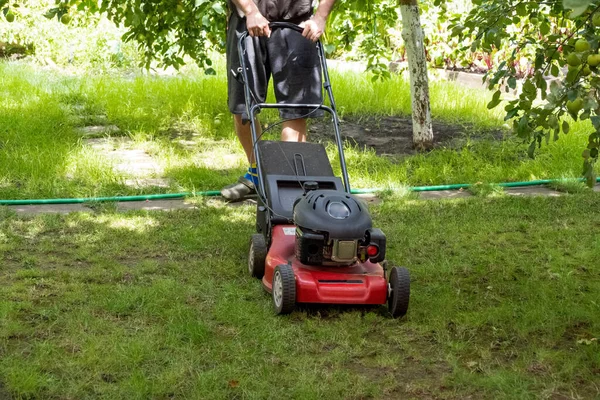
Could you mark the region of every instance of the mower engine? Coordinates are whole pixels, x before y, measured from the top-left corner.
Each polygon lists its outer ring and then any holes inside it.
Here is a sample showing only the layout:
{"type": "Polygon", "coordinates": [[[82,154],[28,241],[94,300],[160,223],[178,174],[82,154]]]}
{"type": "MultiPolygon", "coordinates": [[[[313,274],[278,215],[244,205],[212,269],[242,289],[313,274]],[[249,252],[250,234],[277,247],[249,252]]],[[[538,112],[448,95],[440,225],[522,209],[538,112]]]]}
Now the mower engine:
{"type": "Polygon", "coordinates": [[[296,226],[295,255],[302,263],[307,265],[344,266],[350,265],[358,261],[365,262],[367,259],[374,263],[383,261],[385,257],[386,237],[380,229],[372,228],[372,221],[366,205],[363,201],[352,195],[341,191],[329,190],[312,190],[298,198],[294,203],[293,218],[296,226]]]}

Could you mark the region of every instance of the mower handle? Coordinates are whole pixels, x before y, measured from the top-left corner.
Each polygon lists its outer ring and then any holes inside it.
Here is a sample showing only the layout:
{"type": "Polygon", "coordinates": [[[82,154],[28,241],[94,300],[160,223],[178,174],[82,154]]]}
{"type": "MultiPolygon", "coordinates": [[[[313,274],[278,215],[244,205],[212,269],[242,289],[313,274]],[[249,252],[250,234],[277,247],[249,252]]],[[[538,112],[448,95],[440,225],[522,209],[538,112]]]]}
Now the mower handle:
{"type": "Polygon", "coordinates": [[[286,28],[294,30],[300,33],[302,33],[304,29],[298,25],[293,23],[285,22],[272,22],[268,24],[271,29],[280,28],[286,28]]]}
{"type": "MultiPolygon", "coordinates": [[[[324,49],[320,40],[316,41],[316,45],[318,50],[323,78],[323,88],[327,93],[330,101],[331,107],[324,106],[322,102],[320,105],[310,104],[268,104],[264,103],[252,105],[252,100],[251,91],[248,85],[248,67],[246,66],[244,54],[246,50],[244,45],[249,34],[248,30],[243,31],[238,39],[238,53],[240,56],[240,66],[237,72],[241,73],[241,80],[244,86],[246,109],[251,126],[251,136],[253,144],[260,184],[258,188],[262,198],[266,198],[263,191],[264,187],[259,160],[258,150],[254,145],[258,140],[255,123],[255,119],[256,111],[262,108],[317,108],[325,110],[332,114],[335,133],[335,137],[339,155],[343,181],[344,186],[347,193],[351,193],[349,182],[348,175],[343,148],[343,144],[339,128],[340,123],[334,99],[329,76],[324,49]]],[[[288,22],[270,22],[268,26],[272,29],[283,28],[294,30],[301,34],[305,29],[296,24],[288,22]]],[[[233,75],[237,80],[238,73],[232,70],[233,75]]]]}
{"type": "MultiPolygon", "coordinates": [[[[291,29],[297,31],[298,33],[302,33],[304,29],[298,25],[293,23],[285,22],[270,22],[269,24],[269,28],[272,29],[282,28],[291,29]]],[[[248,30],[245,30],[242,34],[239,40],[242,41],[246,39],[246,37],[250,36],[248,30]]]]}

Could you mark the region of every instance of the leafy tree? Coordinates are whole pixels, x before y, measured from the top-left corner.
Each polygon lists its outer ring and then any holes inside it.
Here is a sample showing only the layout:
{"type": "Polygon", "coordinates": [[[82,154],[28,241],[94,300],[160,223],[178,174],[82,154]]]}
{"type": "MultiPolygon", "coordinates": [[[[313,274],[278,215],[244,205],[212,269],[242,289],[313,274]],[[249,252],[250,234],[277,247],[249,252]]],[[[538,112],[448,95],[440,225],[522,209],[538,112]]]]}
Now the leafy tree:
{"type": "MultiPolygon", "coordinates": [[[[210,74],[214,74],[210,57],[211,49],[220,50],[224,48],[227,8],[225,0],[155,0],[151,1],[131,0],[57,0],[55,6],[45,13],[46,18],[55,18],[68,25],[72,15],[78,12],[91,14],[104,13],[117,25],[125,26],[127,30],[123,37],[123,41],[136,41],[145,56],[145,66],[150,67],[152,61],[158,61],[159,65],[179,67],[185,63],[184,57],[189,56],[210,74]]],[[[18,13],[19,1],[0,0],[0,9],[8,22],[14,21],[14,14],[18,13]]]]}
{"type": "MultiPolygon", "coordinates": [[[[56,0],[56,5],[44,15],[49,18],[56,18],[66,24],[70,22],[72,12],[94,13],[104,13],[117,25],[124,25],[127,30],[123,37],[123,41],[136,41],[145,56],[145,66],[149,67],[155,59],[160,65],[178,67],[184,64],[184,57],[189,56],[209,74],[215,74],[210,57],[211,50],[224,51],[227,13],[226,0],[155,0],[151,1],[131,0],[56,0]]],[[[367,70],[374,72],[373,79],[383,79],[390,76],[386,61],[390,52],[387,29],[397,24],[399,9],[413,11],[406,16],[416,17],[417,24],[411,22],[410,27],[418,27],[419,31],[416,36],[405,29],[404,36],[415,42],[413,54],[421,55],[412,57],[414,65],[426,78],[426,67],[423,46],[423,35],[418,18],[419,12],[416,0],[402,0],[399,5],[396,0],[338,0],[335,10],[329,20],[329,25],[325,39],[326,49],[333,53],[336,49],[347,49],[354,45],[357,35],[361,35],[361,49],[367,60],[367,70]]],[[[417,115],[413,118],[415,147],[430,148],[433,139],[429,103],[427,79],[411,79],[413,107],[417,115]]],[[[0,6],[8,20],[14,18],[12,10],[18,5],[19,0],[0,0],[0,6]]]]}
{"type": "Polygon", "coordinates": [[[596,0],[547,0],[542,2],[523,0],[473,0],[474,7],[469,14],[454,21],[453,31],[458,37],[473,37],[472,49],[490,52],[505,48],[510,48],[501,63],[487,74],[489,88],[496,91],[487,108],[494,108],[501,104],[503,91],[508,92],[516,88],[522,78],[522,91],[518,98],[507,101],[505,120],[512,121],[513,131],[520,137],[530,142],[529,153],[532,158],[537,147],[552,139],[558,140],[561,133],[568,134],[571,120],[591,120],[593,128],[589,135],[588,146],[583,151],[583,174],[589,186],[596,182],[593,165],[597,161],[600,144],[600,2],[596,0]]]}

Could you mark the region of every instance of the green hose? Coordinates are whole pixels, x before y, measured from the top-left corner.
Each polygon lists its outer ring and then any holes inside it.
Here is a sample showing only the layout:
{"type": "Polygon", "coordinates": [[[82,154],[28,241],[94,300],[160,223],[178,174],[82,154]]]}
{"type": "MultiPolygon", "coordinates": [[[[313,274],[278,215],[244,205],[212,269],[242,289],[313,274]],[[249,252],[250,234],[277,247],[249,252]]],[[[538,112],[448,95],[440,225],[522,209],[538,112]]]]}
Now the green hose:
{"type": "MultiPolygon", "coordinates": [[[[40,199],[10,200],[0,200],[0,205],[34,205],[57,204],[75,204],[95,202],[118,202],[158,200],[183,198],[191,196],[219,196],[221,191],[204,191],[202,192],[189,192],[166,194],[159,194],[128,196],[101,197],[89,198],[40,199]]],[[[408,191],[418,192],[431,191],[456,190],[465,189],[474,185],[472,184],[451,184],[447,185],[425,186],[408,187],[408,191]]],[[[545,180],[539,180],[520,182],[510,182],[496,184],[502,187],[520,187],[546,185],[550,183],[560,181],[557,179],[547,179],[545,180]]],[[[379,192],[386,189],[381,188],[372,188],[368,189],[355,189],[351,191],[354,194],[367,194],[379,192]]],[[[600,178],[597,178],[596,182],[600,182],[600,178]]],[[[583,182],[583,179],[578,180],[583,182]]]]}
{"type": "Polygon", "coordinates": [[[117,202],[142,201],[172,199],[182,198],[192,196],[219,196],[221,191],[206,191],[204,192],[190,192],[166,194],[137,195],[133,196],[96,197],[88,198],[74,198],[52,199],[8,200],[0,200],[0,205],[34,205],[57,204],[75,204],[95,202],[117,202]]]}

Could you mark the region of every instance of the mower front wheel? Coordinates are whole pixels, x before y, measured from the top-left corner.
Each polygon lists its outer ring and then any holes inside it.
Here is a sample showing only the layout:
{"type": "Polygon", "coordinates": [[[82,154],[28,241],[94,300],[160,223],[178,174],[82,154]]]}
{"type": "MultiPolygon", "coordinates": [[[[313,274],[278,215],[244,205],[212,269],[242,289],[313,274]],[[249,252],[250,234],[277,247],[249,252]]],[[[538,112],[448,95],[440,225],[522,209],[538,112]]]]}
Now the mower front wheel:
{"type": "Polygon", "coordinates": [[[389,311],[393,318],[403,317],[407,313],[410,297],[410,275],[408,270],[403,267],[393,267],[390,273],[389,282],[390,292],[388,298],[388,305],[389,311]]]}
{"type": "Polygon", "coordinates": [[[293,269],[290,265],[283,264],[276,267],[274,271],[272,285],[272,294],[274,309],[276,314],[288,314],[294,311],[296,299],[296,292],[295,277],[293,269]]]}
{"type": "Polygon", "coordinates": [[[259,279],[263,279],[265,268],[265,262],[267,254],[267,248],[265,239],[263,235],[258,233],[251,236],[249,253],[248,260],[248,270],[251,276],[259,279]]]}

